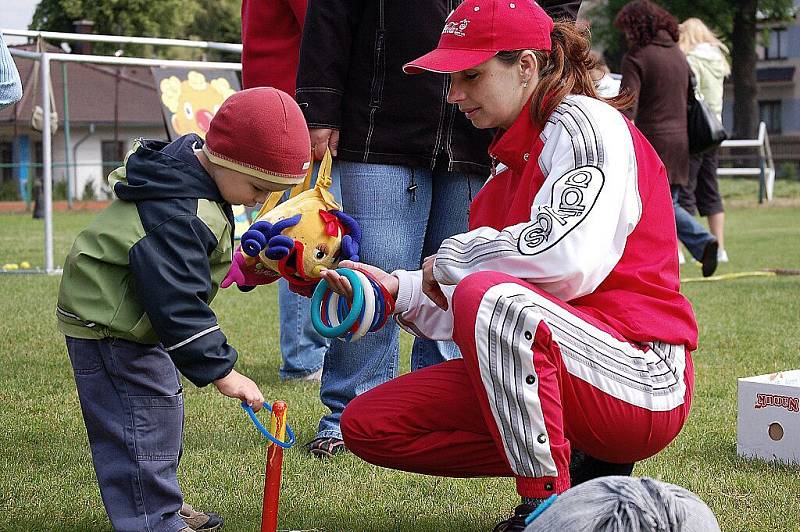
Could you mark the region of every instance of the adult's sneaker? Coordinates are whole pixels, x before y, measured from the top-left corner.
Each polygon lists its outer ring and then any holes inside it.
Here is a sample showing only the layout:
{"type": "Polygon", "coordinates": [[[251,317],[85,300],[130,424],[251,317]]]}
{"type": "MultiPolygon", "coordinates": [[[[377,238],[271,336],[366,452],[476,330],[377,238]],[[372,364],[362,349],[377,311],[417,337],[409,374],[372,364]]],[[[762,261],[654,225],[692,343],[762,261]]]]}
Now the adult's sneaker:
{"type": "Polygon", "coordinates": [[[709,277],[716,271],[718,263],[717,252],[718,254],[719,245],[717,240],[713,239],[707,243],[704,249],[701,261],[703,277],[709,277]]]}

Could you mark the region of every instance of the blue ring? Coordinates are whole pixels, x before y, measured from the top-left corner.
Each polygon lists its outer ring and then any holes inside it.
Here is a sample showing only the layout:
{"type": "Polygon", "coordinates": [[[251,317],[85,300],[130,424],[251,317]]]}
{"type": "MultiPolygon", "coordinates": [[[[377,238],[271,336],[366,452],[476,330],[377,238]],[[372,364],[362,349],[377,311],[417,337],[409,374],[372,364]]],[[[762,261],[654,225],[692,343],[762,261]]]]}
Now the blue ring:
{"type": "MultiPolygon", "coordinates": [[[[287,449],[293,446],[296,440],[294,432],[287,422],[286,427],[286,433],[287,441],[283,442],[274,437],[263,425],[256,416],[252,408],[244,400],[241,404],[241,406],[248,415],[260,433],[273,443],[283,448],[287,449]]],[[[266,403],[262,404],[268,411],[272,412],[271,407],[266,403]]]]}
{"type": "Polygon", "coordinates": [[[355,323],[364,305],[364,289],[361,284],[360,280],[352,270],[345,268],[339,268],[334,271],[347,278],[353,290],[353,301],[350,311],[345,320],[341,322],[339,326],[335,327],[331,327],[324,324],[321,319],[321,304],[323,296],[328,288],[328,283],[326,279],[322,279],[318,284],[313,294],[311,304],[311,314],[312,324],[317,332],[323,336],[329,338],[339,337],[346,333],[355,323]]]}
{"type": "Polygon", "coordinates": [[[346,319],[349,314],[350,310],[349,304],[346,298],[340,296],[338,299],[337,310],[338,321],[341,323],[346,319]]]}
{"type": "Polygon", "coordinates": [[[377,329],[377,325],[381,322],[386,311],[386,303],[382,291],[375,280],[368,276],[367,277],[375,293],[376,301],[375,309],[376,309],[375,315],[370,327],[369,331],[374,333],[377,329]]]}
{"type": "Polygon", "coordinates": [[[331,322],[330,321],[330,317],[331,316],[327,315],[325,320],[322,319],[322,312],[324,308],[327,314],[327,308],[329,304],[330,299],[332,296],[333,292],[329,290],[326,290],[321,303],[320,312],[320,318],[325,325],[330,326],[331,322]]]}

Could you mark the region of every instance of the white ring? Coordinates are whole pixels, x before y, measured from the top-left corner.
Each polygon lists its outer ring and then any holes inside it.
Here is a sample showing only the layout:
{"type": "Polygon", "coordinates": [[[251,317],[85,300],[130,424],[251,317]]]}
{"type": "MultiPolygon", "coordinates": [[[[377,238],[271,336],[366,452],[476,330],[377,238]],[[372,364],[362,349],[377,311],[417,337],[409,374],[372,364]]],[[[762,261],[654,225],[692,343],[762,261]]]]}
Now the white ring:
{"type": "Polygon", "coordinates": [[[328,302],[328,318],[333,328],[340,325],[340,321],[338,315],[338,309],[339,295],[337,292],[333,292],[328,302]]]}
{"type": "Polygon", "coordinates": [[[364,306],[363,319],[358,328],[349,341],[356,341],[363,337],[369,330],[374,319],[376,306],[375,295],[372,285],[364,274],[357,270],[352,270],[359,278],[363,288],[364,296],[364,306]]]}

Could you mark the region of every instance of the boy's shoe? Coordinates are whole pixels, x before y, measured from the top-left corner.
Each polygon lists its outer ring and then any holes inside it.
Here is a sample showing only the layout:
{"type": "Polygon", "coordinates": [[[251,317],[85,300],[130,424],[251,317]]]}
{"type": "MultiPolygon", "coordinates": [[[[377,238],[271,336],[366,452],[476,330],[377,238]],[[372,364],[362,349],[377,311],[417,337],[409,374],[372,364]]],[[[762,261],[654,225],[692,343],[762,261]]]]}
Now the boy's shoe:
{"type": "Polygon", "coordinates": [[[726,250],[722,248],[719,248],[717,254],[717,262],[720,263],[728,263],[729,259],[726,250]]]}
{"type": "Polygon", "coordinates": [[[343,440],[335,437],[321,437],[313,440],[306,446],[309,452],[314,456],[318,458],[331,458],[337,454],[344,453],[348,451],[343,440]]]}
{"type": "Polygon", "coordinates": [[[180,531],[196,532],[200,531],[205,532],[211,532],[221,530],[224,524],[224,519],[219,515],[213,512],[203,512],[195,510],[192,506],[184,502],[178,514],[188,526],[180,531]]]}
{"type": "Polygon", "coordinates": [[[526,528],[525,520],[529,514],[535,510],[535,507],[527,504],[520,504],[515,508],[513,516],[497,524],[492,530],[492,532],[513,532],[522,531],[526,528]]]}
{"type": "Polygon", "coordinates": [[[684,255],[681,249],[679,247],[678,252],[678,259],[679,265],[682,265],[686,263],[686,260],[684,255]]]}
{"type": "Polygon", "coordinates": [[[718,241],[715,238],[707,243],[704,249],[701,261],[702,269],[702,277],[710,277],[716,271],[718,263],[717,255],[719,247],[718,241]]]}

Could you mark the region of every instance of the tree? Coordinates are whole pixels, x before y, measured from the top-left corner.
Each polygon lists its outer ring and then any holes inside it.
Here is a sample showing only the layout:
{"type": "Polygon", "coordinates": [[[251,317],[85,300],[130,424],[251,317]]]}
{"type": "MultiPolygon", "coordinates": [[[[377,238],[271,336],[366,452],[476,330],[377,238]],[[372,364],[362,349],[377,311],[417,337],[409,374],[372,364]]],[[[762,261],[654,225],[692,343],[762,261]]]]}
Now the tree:
{"type": "MultiPolygon", "coordinates": [[[[84,19],[94,21],[94,32],[100,34],[170,38],[188,38],[236,43],[240,42],[240,13],[238,0],[123,0],[41,0],[34,14],[30,29],[71,32],[73,21],[84,19]]],[[[170,49],[158,47],[96,43],[93,47],[98,54],[109,54],[121,47],[127,55],[154,56],[166,58],[195,59],[200,57],[204,52],[190,49],[170,49]]]]}
{"type": "MultiPolygon", "coordinates": [[[[696,17],[702,20],[719,35],[731,49],[732,78],[734,87],[734,138],[754,138],[757,132],[758,116],[756,72],[757,57],[756,44],[759,32],[757,26],[758,20],[785,20],[793,16],[793,0],[707,0],[700,2],[693,0],[663,0],[657,2],[670,12],[680,21],[690,17],[696,17]]],[[[612,23],[616,15],[629,0],[610,0],[590,11],[589,17],[596,40],[605,46],[609,63],[613,65],[620,59],[624,50],[624,40],[612,23]]]]}

